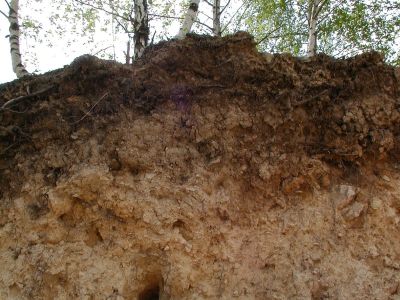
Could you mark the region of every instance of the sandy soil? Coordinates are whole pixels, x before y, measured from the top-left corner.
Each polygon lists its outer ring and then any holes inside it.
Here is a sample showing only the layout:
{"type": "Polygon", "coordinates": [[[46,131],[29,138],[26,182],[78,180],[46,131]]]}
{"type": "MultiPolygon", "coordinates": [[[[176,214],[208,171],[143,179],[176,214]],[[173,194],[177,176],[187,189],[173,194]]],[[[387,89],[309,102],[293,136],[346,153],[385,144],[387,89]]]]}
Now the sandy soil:
{"type": "Polygon", "coordinates": [[[257,52],[250,35],[240,33],[223,39],[196,36],[157,45],[148,50],[133,68],[87,56],[81,57],[65,68],[0,86],[0,106],[12,99],[29,95],[0,110],[0,299],[6,299],[386,299],[400,299],[400,71],[384,64],[379,54],[371,53],[346,60],[336,60],[322,55],[307,60],[284,55],[268,55],[257,52]]]}

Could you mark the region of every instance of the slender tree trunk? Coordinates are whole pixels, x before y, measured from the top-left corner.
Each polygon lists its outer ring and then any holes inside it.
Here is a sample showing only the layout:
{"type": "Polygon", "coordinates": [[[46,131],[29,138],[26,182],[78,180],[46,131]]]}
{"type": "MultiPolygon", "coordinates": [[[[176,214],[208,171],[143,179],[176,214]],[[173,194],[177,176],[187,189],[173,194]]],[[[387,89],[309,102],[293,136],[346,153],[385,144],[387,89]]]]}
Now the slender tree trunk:
{"type": "Polygon", "coordinates": [[[131,60],[130,51],[131,44],[130,37],[129,38],[129,39],[127,43],[127,49],[125,53],[124,51],[126,62],[126,64],[129,65],[131,60]]]}
{"type": "Polygon", "coordinates": [[[318,10],[318,0],[312,0],[309,5],[308,22],[308,36],[307,57],[311,57],[316,55],[317,41],[317,32],[318,10]]]}
{"type": "Polygon", "coordinates": [[[134,9],[135,13],[134,28],[134,58],[137,59],[141,57],[144,51],[148,44],[149,36],[148,8],[147,0],[134,0],[134,9]]]}
{"type": "Polygon", "coordinates": [[[215,36],[221,36],[221,26],[220,19],[221,11],[220,0],[214,0],[213,11],[213,32],[215,36]]]}
{"type": "Polygon", "coordinates": [[[181,39],[185,38],[186,34],[190,32],[192,26],[196,19],[197,14],[200,0],[190,0],[190,5],[186,14],[182,25],[178,34],[175,38],[181,39]]]}
{"type": "Polygon", "coordinates": [[[10,24],[9,31],[10,35],[9,36],[10,50],[13,70],[18,78],[22,77],[29,74],[22,63],[21,55],[20,50],[20,45],[19,41],[20,37],[20,33],[18,20],[19,2],[18,0],[11,0],[9,4],[10,8],[8,19],[10,24]]]}

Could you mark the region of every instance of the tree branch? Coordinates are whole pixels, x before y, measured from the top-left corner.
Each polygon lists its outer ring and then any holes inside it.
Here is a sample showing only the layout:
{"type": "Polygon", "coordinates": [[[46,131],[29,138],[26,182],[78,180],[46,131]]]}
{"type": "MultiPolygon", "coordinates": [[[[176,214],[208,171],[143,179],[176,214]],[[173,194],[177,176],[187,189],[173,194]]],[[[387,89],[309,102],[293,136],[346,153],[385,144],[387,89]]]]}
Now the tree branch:
{"type": "Polygon", "coordinates": [[[134,20],[133,14],[134,12],[134,5],[132,5],[129,13],[129,19],[132,24],[132,20],[134,20]]]}
{"type": "Polygon", "coordinates": [[[327,17],[332,14],[335,10],[336,9],[342,4],[346,1],[345,0],[341,0],[340,2],[335,5],[330,9],[326,12],[325,16],[320,17],[317,23],[317,25],[318,25],[327,17]]]}
{"type": "Polygon", "coordinates": [[[150,13],[148,15],[153,17],[160,18],[174,19],[178,20],[182,20],[184,19],[183,17],[179,17],[164,15],[162,15],[150,13]]]}
{"type": "MultiPolygon", "coordinates": [[[[232,23],[235,16],[242,8],[242,7],[246,4],[245,8],[244,8],[242,13],[238,19],[241,21],[243,17],[247,12],[251,4],[250,2],[246,3],[244,0],[243,3],[232,16],[229,20],[225,25],[224,28],[221,29],[221,33],[225,31],[231,23],[232,23]]],[[[238,26],[238,24],[237,23],[235,30],[237,30],[238,26]]]]}
{"type": "MultiPolygon", "coordinates": [[[[164,18],[171,19],[182,20],[185,18],[181,17],[178,17],[165,15],[153,14],[148,14],[148,16],[150,16],[158,18],[164,18]]],[[[214,29],[208,25],[200,21],[197,20],[193,22],[201,25],[207,28],[212,31],[214,29]]]]}
{"type": "Polygon", "coordinates": [[[205,3],[213,7],[215,5],[207,0],[203,0],[205,3]]]}
{"type": "Polygon", "coordinates": [[[281,28],[283,27],[283,22],[280,24],[282,25],[268,32],[263,38],[256,42],[256,45],[258,45],[264,41],[266,39],[271,36],[271,34],[275,33],[277,31],[281,28]]]}
{"type": "Polygon", "coordinates": [[[246,5],[246,6],[242,14],[242,16],[243,16],[245,12],[246,12],[250,5],[248,5],[250,4],[245,2],[247,1],[243,1],[242,5],[238,8],[236,12],[232,15],[228,22],[225,24],[224,28],[221,29],[221,32],[224,32],[227,28],[232,22],[235,16],[239,11],[240,9],[241,11],[242,7],[246,5]]]}
{"type": "Polygon", "coordinates": [[[130,30],[117,19],[114,20],[118,23],[118,24],[124,31],[126,33],[129,35],[131,33],[135,33],[132,31],[128,31],[130,30]]]}
{"type": "Polygon", "coordinates": [[[4,0],[6,3],[9,9],[12,10],[10,3],[6,0],[4,0]]]}
{"type": "Polygon", "coordinates": [[[220,15],[222,15],[222,14],[229,5],[231,1],[232,0],[228,0],[228,1],[224,7],[220,12],[220,15]]]}
{"type": "Polygon", "coordinates": [[[319,4],[318,2],[318,7],[316,13],[315,12],[315,17],[318,17],[322,9],[326,4],[329,1],[327,0],[322,0],[319,4]]]}
{"type": "Polygon", "coordinates": [[[90,108],[79,120],[72,123],[70,124],[76,124],[84,120],[93,110],[100,102],[101,101],[106,97],[109,96],[109,92],[107,92],[90,108]]]}
{"type": "Polygon", "coordinates": [[[0,9],[0,13],[8,19],[9,18],[7,14],[6,14],[2,11],[0,9]]]}
{"type": "Polygon", "coordinates": [[[206,14],[200,11],[199,10],[199,14],[202,14],[203,15],[210,20],[212,20],[214,19],[210,17],[206,14]]]}
{"type": "Polygon", "coordinates": [[[0,108],[0,112],[6,109],[19,103],[20,102],[31,98],[37,96],[44,94],[49,91],[55,86],[53,85],[43,88],[43,89],[33,93],[25,96],[21,96],[10,100],[4,103],[0,108]]]}
{"type": "Polygon", "coordinates": [[[316,95],[311,97],[308,99],[302,100],[294,103],[290,103],[293,107],[297,107],[302,105],[319,98],[325,95],[329,92],[329,90],[325,90],[316,95]]]}
{"type": "Polygon", "coordinates": [[[128,18],[117,13],[112,11],[110,11],[104,8],[96,6],[90,3],[85,2],[80,0],[73,0],[76,2],[80,3],[80,4],[88,6],[98,10],[102,11],[106,13],[122,19],[129,22],[130,21],[129,18],[128,18]]]}
{"type": "Polygon", "coordinates": [[[193,22],[201,25],[212,31],[213,31],[213,28],[210,26],[204,23],[197,20],[193,22]]]}
{"type": "Polygon", "coordinates": [[[104,51],[114,46],[111,46],[113,45],[106,47],[102,49],[101,49],[92,55],[95,56],[104,51]]]}
{"type": "Polygon", "coordinates": [[[150,46],[154,44],[154,40],[156,33],[156,29],[153,34],[153,36],[151,40],[150,46]]]}

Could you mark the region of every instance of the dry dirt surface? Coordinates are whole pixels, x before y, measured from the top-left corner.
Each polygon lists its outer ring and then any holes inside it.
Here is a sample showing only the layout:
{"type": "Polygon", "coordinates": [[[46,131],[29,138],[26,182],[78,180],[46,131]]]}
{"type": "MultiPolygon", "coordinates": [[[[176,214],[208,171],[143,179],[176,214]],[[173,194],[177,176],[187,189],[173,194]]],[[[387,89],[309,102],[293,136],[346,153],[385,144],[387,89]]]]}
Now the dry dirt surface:
{"type": "Polygon", "coordinates": [[[182,41],[171,41],[151,47],[133,67],[84,56],[63,69],[0,85],[0,299],[370,299],[400,299],[400,71],[385,64],[379,54],[371,53],[339,61],[323,55],[308,59],[258,53],[249,34],[239,33],[222,39],[192,35],[182,41]]]}

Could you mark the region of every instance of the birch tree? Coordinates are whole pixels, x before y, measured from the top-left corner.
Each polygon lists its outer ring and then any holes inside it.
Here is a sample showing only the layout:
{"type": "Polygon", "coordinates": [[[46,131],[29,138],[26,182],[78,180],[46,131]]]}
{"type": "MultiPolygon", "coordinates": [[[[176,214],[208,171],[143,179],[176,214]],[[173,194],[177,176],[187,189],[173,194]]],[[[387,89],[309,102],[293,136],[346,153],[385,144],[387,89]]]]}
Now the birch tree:
{"type": "Polygon", "coordinates": [[[148,44],[149,36],[148,10],[147,0],[134,0],[134,9],[135,13],[134,28],[134,56],[136,60],[141,57],[144,51],[148,44]]]}
{"type": "Polygon", "coordinates": [[[8,20],[10,25],[9,28],[9,38],[10,50],[12,65],[13,70],[18,78],[22,77],[29,74],[25,68],[22,62],[20,47],[20,32],[19,19],[18,21],[19,15],[19,0],[12,0],[9,2],[6,0],[5,1],[7,4],[9,9],[9,13],[8,15],[2,11],[0,11],[2,15],[4,15],[8,20]]]}
{"type": "Polygon", "coordinates": [[[220,0],[214,0],[213,7],[213,34],[216,36],[221,36],[221,5],[220,0]]]}
{"type": "Polygon", "coordinates": [[[317,38],[317,27],[318,13],[319,5],[318,0],[310,0],[308,4],[308,37],[307,52],[307,56],[311,57],[315,55],[316,54],[317,38]]]}
{"type": "MultiPolygon", "coordinates": [[[[196,21],[197,25],[197,29],[202,28],[208,30],[215,36],[221,36],[225,32],[229,31],[228,27],[234,23],[235,19],[240,17],[245,10],[246,10],[245,5],[248,0],[241,0],[243,5],[240,5],[234,10],[231,4],[231,0],[224,1],[218,0],[203,0],[211,9],[212,14],[211,16],[207,13],[208,9],[205,9],[206,12],[202,11],[198,12],[204,17],[206,22],[212,20],[212,25],[210,26],[205,23],[198,20],[196,21]],[[226,13],[227,9],[231,8],[229,13],[226,13]]],[[[232,33],[238,31],[238,26],[235,30],[231,30],[232,33]]],[[[235,23],[238,25],[239,21],[235,23]]],[[[240,1],[237,2],[240,3],[240,1]]]]}
{"type": "MultiPolygon", "coordinates": [[[[131,42],[133,40],[134,49],[133,58],[136,59],[140,58],[148,44],[150,28],[149,30],[148,5],[147,0],[143,0],[117,1],[109,0],[108,3],[103,1],[83,0],[75,0],[73,1],[81,6],[74,6],[73,12],[80,9],[80,8],[87,7],[95,10],[96,14],[84,14],[90,21],[95,20],[100,13],[105,14],[112,18],[111,29],[114,41],[114,36],[117,31],[121,31],[125,33],[128,38],[126,52],[124,52],[126,64],[131,62],[130,52],[131,42]]],[[[116,47],[113,44],[113,49],[116,47]]],[[[115,53],[113,58],[115,60],[115,53]]]]}
{"type": "MultiPolygon", "coordinates": [[[[224,1],[218,0],[202,0],[206,5],[199,7],[200,0],[195,1],[191,0],[185,10],[182,17],[178,17],[166,14],[156,16],[168,20],[168,19],[183,20],[179,32],[175,37],[178,38],[184,38],[185,35],[192,30],[202,34],[211,34],[215,36],[221,36],[223,32],[228,31],[228,26],[233,24],[235,15],[244,7],[240,4],[238,9],[234,10],[234,5],[230,5],[235,1],[228,0],[224,1]]],[[[248,0],[238,0],[239,4],[242,1],[248,2],[248,0]]],[[[229,32],[235,32],[234,30],[229,32]]]]}
{"type": "Polygon", "coordinates": [[[362,0],[249,0],[252,4],[246,16],[246,27],[256,38],[257,43],[262,50],[270,52],[288,52],[298,55],[314,56],[318,51],[335,56],[351,56],[366,51],[377,50],[385,54],[388,62],[400,64],[400,43],[398,38],[400,30],[400,6],[398,0],[382,0],[378,1],[362,0]]]}
{"type": "Polygon", "coordinates": [[[185,38],[186,34],[190,32],[192,26],[196,19],[200,0],[191,0],[185,16],[181,27],[178,34],[177,34],[176,38],[181,39],[185,38]]]}

